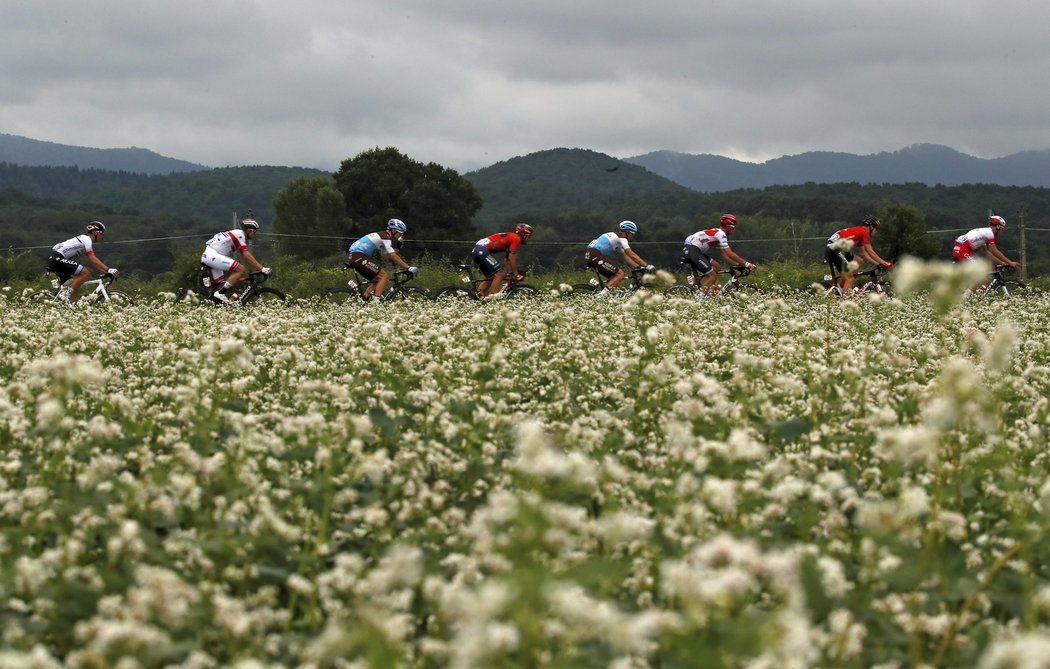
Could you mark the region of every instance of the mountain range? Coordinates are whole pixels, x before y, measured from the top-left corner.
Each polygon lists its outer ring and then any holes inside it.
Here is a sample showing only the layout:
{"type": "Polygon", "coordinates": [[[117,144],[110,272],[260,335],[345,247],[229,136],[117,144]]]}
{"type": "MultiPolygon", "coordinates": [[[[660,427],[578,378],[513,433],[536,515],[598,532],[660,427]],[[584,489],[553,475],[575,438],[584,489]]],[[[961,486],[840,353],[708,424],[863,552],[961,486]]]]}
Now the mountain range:
{"type": "Polygon", "coordinates": [[[763,188],[775,185],[795,185],[807,183],[834,183],[889,184],[918,183],[951,186],[980,183],[1008,186],[1027,186],[1050,187],[1050,150],[1032,150],[992,159],[974,157],[945,146],[930,144],[916,144],[897,151],[865,155],[834,152],[816,151],[778,158],[761,163],[750,163],[710,154],[689,154],[670,151],[659,151],[624,159],[693,190],[701,192],[716,192],[746,188],[763,188]]]}
{"type": "Polygon", "coordinates": [[[20,136],[0,133],[0,162],[25,166],[62,166],[144,174],[166,174],[207,170],[209,167],[161,155],[147,149],[134,147],[128,148],[104,149],[74,146],[32,139],[20,136]]]}

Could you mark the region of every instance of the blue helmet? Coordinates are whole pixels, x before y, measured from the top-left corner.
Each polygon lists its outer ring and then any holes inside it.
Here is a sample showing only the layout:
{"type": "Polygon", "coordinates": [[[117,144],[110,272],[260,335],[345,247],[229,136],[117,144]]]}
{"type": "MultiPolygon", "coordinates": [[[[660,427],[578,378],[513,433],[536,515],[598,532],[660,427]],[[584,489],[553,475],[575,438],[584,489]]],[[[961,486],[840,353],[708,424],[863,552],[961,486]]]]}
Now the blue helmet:
{"type": "Polygon", "coordinates": [[[637,225],[631,221],[624,220],[619,225],[619,230],[623,232],[637,233],[638,231],[637,225]]]}
{"type": "Polygon", "coordinates": [[[400,219],[392,218],[387,223],[387,229],[390,230],[399,232],[403,234],[407,232],[407,227],[405,223],[400,219]]]}

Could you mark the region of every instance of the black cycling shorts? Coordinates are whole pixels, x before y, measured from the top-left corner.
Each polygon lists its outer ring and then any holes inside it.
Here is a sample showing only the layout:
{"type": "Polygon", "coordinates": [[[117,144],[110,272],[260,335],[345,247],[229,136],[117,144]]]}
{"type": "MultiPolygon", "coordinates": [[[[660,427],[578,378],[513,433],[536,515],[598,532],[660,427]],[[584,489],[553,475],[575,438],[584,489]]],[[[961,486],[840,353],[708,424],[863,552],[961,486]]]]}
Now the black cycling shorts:
{"type": "Polygon", "coordinates": [[[706,255],[701,249],[692,244],[686,244],[682,253],[682,261],[695,269],[700,275],[707,275],[713,270],[711,258],[706,255]]]}
{"type": "Polygon", "coordinates": [[[493,257],[491,251],[483,245],[479,244],[473,248],[472,257],[475,263],[483,273],[486,278],[492,276],[502,268],[502,264],[497,258],[493,257]]]}
{"type": "Polygon", "coordinates": [[[59,278],[60,283],[64,283],[76,274],[81,266],[74,260],[68,259],[58,253],[53,253],[48,260],[47,267],[48,271],[54,272],[59,278]]]}
{"type": "Polygon", "coordinates": [[[828,247],[825,252],[825,260],[831,268],[833,274],[843,275],[847,270],[848,263],[853,260],[854,256],[853,252],[841,251],[828,247]]]}

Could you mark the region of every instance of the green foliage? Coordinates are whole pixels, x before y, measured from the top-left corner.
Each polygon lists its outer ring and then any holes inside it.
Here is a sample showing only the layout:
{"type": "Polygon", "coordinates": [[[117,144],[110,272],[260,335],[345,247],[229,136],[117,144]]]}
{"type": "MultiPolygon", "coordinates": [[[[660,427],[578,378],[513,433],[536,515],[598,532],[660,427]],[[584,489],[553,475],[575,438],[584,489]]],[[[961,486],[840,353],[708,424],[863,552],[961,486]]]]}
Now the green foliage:
{"type": "Polygon", "coordinates": [[[876,234],[880,247],[883,251],[880,255],[890,261],[906,255],[927,259],[935,257],[940,250],[928,232],[923,215],[916,207],[906,204],[892,204],[880,210],[879,215],[882,224],[876,234]]]}
{"type": "Polygon", "coordinates": [[[290,236],[282,241],[281,251],[301,257],[317,256],[319,247],[330,249],[337,243],[333,240],[320,238],[346,236],[349,224],[345,211],[346,206],[342,193],[334,187],[328,178],[303,176],[293,180],[279,191],[273,203],[276,216],[274,227],[277,233],[290,236]],[[296,239],[292,236],[314,236],[315,238],[296,239]]]}
{"type": "Polygon", "coordinates": [[[347,213],[353,224],[352,232],[359,235],[384,228],[387,220],[394,217],[405,219],[412,236],[441,238],[474,234],[472,219],[483,203],[473,185],[454,170],[433,163],[423,164],[409,158],[393,147],[366,151],[343,162],[335,176],[336,186],[345,198],[347,213]]]}

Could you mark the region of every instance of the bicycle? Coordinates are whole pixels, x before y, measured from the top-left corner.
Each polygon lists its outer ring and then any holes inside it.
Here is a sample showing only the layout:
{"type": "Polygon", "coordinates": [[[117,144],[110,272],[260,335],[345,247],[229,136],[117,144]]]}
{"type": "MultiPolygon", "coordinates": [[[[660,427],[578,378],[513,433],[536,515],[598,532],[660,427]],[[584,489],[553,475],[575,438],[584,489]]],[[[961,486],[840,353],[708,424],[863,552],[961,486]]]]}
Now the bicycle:
{"type": "MultiPolygon", "coordinates": [[[[393,280],[380,299],[384,301],[419,300],[430,300],[430,293],[424,287],[404,285],[416,277],[405,269],[392,274],[393,280]]],[[[365,300],[365,292],[367,288],[373,281],[364,278],[360,273],[355,270],[354,276],[349,279],[345,287],[334,288],[324,291],[320,297],[320,304],[345,304],[350,301],[365,300]]],[[[349,263],[344,263],[343,270],[353,269],[349,263]]]]}
{"type": "Polygon", "coordinates": [[[191,294],[196,296],[201,303],[227,304],[249,306],[256,303],[285,302],[288,296],[282,291],[261,285],[268,279],[268,275],[258,272],[249,273],[244,280],[244,286],[235,300],[228,303],[224,303],[215,298],[214,294],[221,284],[219,280],[213,280],[211,276],[211,268],[201,264],[197,279],[192,287],[182,287],[176,295],[175,302],[182,302],[191,294]]]}
{"type": "MultiPolygon", "coordinates": [[[[648,287],[643,278],[650,273],[645,267],[630,268],[629,281],[627,286],[620,284],[615,288],[610,290],[610,295],[616,298],[625,297],[638,290],[648,287]]],[[[608,281],[597,269],[592,267],[596,277],[592,277],[589,283],[573,284],[570,291],[565,292],[565,296],[572,298],[590,294],[595,295],[606,288],[608,281]]]]}
{"type": "MultiPolygon", "coordinates": [[[[433,297],[437,301],[472,300],[476,301],[480,299],[477,290],[477,285],[486,279],[474,276],[472,265],[458,263],[457,268],[466,275],[461,278],[463,285],[455,285],[447,286],[437,290],[433,297]]],[[[501,291],[492,295],[498,295],[506,299],[532,299],[538,297],[542,294],[539,289],[525,284],[507,273],[504,278],[504,285],[501,291]]]]}
{"type": "Polygon", "coordinates": [[[855,284],[850,294],[846,295],[841,287],[842,275],[825,275],[823,283],[831,285],[824,292],[824,297],[834,297],[838,298],[849,297],[854,299],[869,293],[878,294],[886,294],[890,292],[891,284],[886,278],[889,269],[880,265],[864,272],[857,273],[854,278],[862,281],[859,285],[855,284]]]}
{"type": "Polygon", "coordinates": [[[1006,279],[1003,273],[1013,268],[1008,265],[1000,264],[995,264],[991,273],[989,281],[976,289],[972,293],[972,297],[979,297],[993,295],[1000,295],[1004,297],[1010,297],[1012,291],[1016,293],[1027,288],[1026,284],[1020,280],[1006,279]]]}
{"type": "Polygon", "coordinates": [[[710,297],[719,297],[729,295],[738,291],[758,291],[757,287],[752,284],[740,281],[741,277],[748,275],[750,271],[743,265],[736,265],[720,271],[719,274],[729,275],[729,279],[722,284],[712,286],[714,292],[704,293],[694,281],[691,275],[689,283],[671,285],[663,293],[669,297],[678,298],[691,298],[701,300],[710,297]]]}
{"type": "MultiPolygon", "coordinates": [[[[93,304],[112,304],[120,306],[134,306],[134,300],[128,295],[120,291],[111,290],[107,287],[116,279],[110,274],[101,274],[94,279],[86,281],[83,286],[95,286],[94,290],[81,296],[78,303],[93,304]]],[[[60,285],[58,279],[52,279],[52,289],[37,291],[26,296],[24,301],[28,303],[47,303],[52,302],[72,305],[67,298],[60,297],[62,290],[71,284],[71,279],[60,285]]]]}

